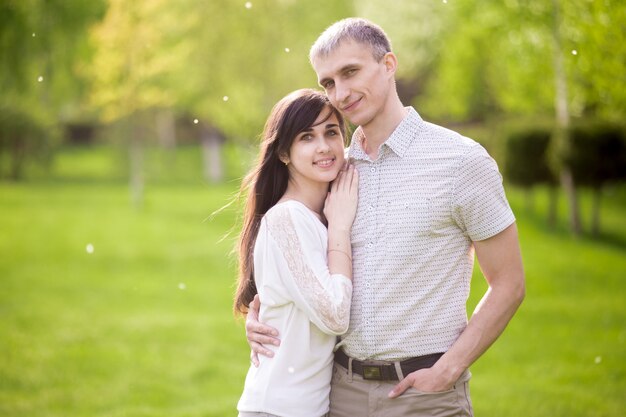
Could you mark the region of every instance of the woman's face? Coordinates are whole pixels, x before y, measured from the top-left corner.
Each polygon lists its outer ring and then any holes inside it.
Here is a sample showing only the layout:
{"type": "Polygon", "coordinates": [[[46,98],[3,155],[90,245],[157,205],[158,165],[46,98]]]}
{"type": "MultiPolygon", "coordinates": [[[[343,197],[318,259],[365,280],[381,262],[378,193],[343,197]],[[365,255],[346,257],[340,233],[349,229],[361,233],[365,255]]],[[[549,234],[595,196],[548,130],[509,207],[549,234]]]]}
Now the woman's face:
{"type": "Polygon", "coordinates": [[[290,148],[288,169],[290,174],[290,180],[295,181],[301,185],[308,183],[329,183],[336,178],[344,163],[344,143],[338,119],[328,106],[322,110],[312,126],[296,136],[290,148]]]}

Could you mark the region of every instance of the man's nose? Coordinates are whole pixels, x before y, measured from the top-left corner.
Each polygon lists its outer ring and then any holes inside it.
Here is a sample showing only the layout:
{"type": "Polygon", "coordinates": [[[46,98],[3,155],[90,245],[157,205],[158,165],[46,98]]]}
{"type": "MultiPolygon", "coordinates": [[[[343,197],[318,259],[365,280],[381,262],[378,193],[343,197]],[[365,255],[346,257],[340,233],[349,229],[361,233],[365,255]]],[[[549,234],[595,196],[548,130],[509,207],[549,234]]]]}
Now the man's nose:
{"type": "Polygon", "coordinates": [[[347,100],[350,95],[350,90],[347,84],[345,83],[337,83],[336,86],[336,98],[337,102],[341,104],[342,103],[347,100]]]}

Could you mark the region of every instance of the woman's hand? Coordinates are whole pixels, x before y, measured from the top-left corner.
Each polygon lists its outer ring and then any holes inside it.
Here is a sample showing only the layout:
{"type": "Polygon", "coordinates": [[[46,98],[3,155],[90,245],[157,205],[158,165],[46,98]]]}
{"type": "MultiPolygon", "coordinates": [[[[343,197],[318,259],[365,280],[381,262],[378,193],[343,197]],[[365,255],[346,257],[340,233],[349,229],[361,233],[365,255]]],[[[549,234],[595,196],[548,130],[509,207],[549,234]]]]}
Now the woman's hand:
{"type": "Polygon", "coordinates": [[[354,166],[349,163],[346,169],[340,171],[337,177],[331,185],[331,189],[326,199],[324,209],[324,214],[328,222],[328,227],[343,231],[349,231],[355,218],[358,200],[358,172],[354,166]]]}

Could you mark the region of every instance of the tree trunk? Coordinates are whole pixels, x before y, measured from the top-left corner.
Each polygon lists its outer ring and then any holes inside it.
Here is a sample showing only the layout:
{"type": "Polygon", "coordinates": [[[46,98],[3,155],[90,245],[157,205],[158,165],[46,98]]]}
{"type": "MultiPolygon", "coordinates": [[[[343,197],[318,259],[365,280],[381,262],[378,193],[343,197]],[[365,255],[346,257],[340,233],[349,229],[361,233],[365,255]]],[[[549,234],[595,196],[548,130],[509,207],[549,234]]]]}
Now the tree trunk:
{"type": "Polygon", "coordinates": [[[558,189],[555,185],[551,184],[548,190],[549,194],[548,199],[548,213],[547,222],[549,229],[554,230],[556,226],[557,221],[558,205],[558,189]]]}
{"type": "MultiPolygon", "coordinates": [[[[555,136],[557,150],[559,159],[566,154],[569,146],[569,132],[570,116],[568,106],[567,80],[564,68],[562,46],[560,32],[561,21],[559,0],[553,0],[553,14],[552,29],[553,51],[553,59],[555,82],[555,101],[557,128],[557,132],[555,136]]],[[[569,208],[569,223],[572,233],[576,236],[580,235],[581,231],[580,217],[575,185],[572,174],[569,168],[561,163],[557,163],[560,167],[560,176],[561,184],[568,198],[569,208]]]]}
{"type": "Polygon", "coordinates": [[[572,174],[569,169],[562,169],[560,176],[561,184],[567,195],[569,206],[569,223],[570,229],[574,236],[579,236],[582,231],[578,201],[577,191],[574,182],[572,174]]]}
{"type": "Polygon", "coordinates": [[[176,138],[175,119],[173,111],[170,108],[160,110],[156,114],[156,123],[158,140],[161,147],[168,150],[173,150],[176,146],[176,138]]]}
{"type": "Polygon", "coordinates": [[[222,149],[222,140],[217,130],[210,128],[202,128],[201,138],[201,142],[203,162],[203,172],[205,180],[214,183],[220,182],[223,178],[222,149]]]}
{"type": "Polygon", "coordinates": [[[141,134],[138,121],[135,119],[137,115],[134,115],[129,118],[128,122],[130,125],[129,132],[130,130],[130,147],[129,151],[130,161],[130,181],[131,199],[132,203],[135,208],[141,208],[143,201],[143,191],[144,187],[143,170],[143,146],[141,139],[141,134]]]}
{"type": "Polygon", "coordinates": [[[598,187],[594,187],[593,194],[592,217],[592,224],[591,228],[592,236],[598,237],[600,233],[600,216],[601,198],[602,190],[601,186],[596,186],[598,187]]]}
{"type": "Polygon", "coordinates": [[[12,141],[12,147],[11,151],[12,155],[11,162],[11,171],[10,178],[16,182],[22,178],[25,155],[25,146],[23,140],[17,135],[12,141]]]}

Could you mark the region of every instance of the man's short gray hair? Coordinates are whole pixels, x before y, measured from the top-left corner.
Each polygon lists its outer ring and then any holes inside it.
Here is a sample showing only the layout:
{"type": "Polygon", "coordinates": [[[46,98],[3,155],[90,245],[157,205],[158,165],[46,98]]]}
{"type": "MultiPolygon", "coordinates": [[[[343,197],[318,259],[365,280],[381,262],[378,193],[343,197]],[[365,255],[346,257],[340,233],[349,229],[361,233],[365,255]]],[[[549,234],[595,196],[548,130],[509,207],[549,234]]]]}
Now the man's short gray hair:
{"type": "Polygon", "coordinates": [[[323,57],[328,55],[339,46],[342,41],[349,40],[368,45],[371,49],[374,59],[378,62],[383,58],[386,53],[391,52],[391,43],[388,37],[381,27],[368,20],[360,18],[347,18],[334,23],[321,34],[311,48],[309,56],[311,63],[318,57],[323,57]]]}

